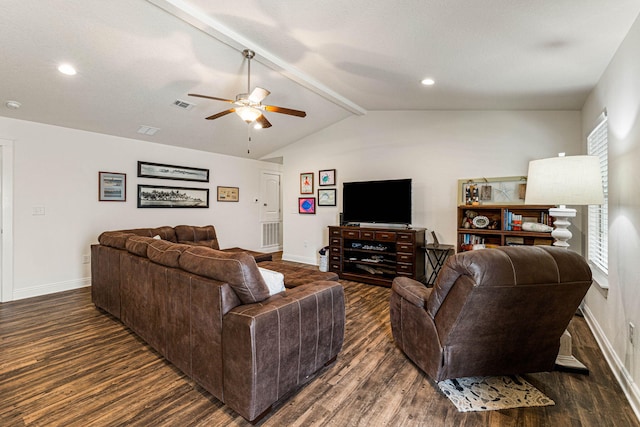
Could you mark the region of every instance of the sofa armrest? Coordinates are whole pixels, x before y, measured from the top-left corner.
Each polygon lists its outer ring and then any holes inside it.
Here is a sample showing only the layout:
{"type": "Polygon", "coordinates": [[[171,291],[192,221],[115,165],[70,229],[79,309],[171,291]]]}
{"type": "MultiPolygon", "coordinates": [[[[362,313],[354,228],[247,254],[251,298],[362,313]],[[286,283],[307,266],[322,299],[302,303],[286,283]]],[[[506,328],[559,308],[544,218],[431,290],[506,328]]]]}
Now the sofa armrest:
{"type": "Polygon", "coordinates": [[[428,288],[423,284],[407,277],[400,276],[394,279],[392,285],[392,290],[401,297],[420,308],[424,308],[427,300],[432,292],[432,288],[428,288]]]}
{"type": "Polygon", "coordinates": [[[344,293],[341,283],[326,281],[317,281],[288,290],[259,303],[243,305],[234,308],[225,315],[223,323],[224,395],[224,401],[246,419],[253,420],[266,410],[281,397],[305,383],[311,376],[336,357],[342,346],[344,335],[345,316],[344,293]]]}

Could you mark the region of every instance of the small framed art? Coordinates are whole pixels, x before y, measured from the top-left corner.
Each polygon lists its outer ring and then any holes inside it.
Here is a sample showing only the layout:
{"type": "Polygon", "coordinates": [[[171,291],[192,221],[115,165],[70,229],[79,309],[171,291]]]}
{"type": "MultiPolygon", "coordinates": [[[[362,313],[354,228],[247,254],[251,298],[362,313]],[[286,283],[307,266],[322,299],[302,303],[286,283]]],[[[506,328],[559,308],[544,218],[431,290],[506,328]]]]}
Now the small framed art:
{"type": "Polygon", "coordinates": [[[300,176],[300,193],[303,194],[314,194],[314,185],[313,187],[314,174],[312,173],[301,173],[300,176]]]}
{"type": "Polygon", "coordinates": [[[317,199],[318,206],[336,206],[336,189],[318,189],[318,201],[317,199]]]}
{"type": "Polygon", "coordinates": [[[217,186],[217,201],[224,202],[239,202],[239,187],[231,187],[217,186]]]}
{"type": "Polygon", "coordinates": [[[316,212],[316,198],[314,197],[300,197],[299,200],[298,204],[299,208],[299,213],[302,214],[315,214],[316,212]]]}
{"type": "Polygon", "coordinates": [[[319,186],[331,186],[336,185],[336,171],[335,169],[332,169],[328,170],[320,170],[319,173],[319,186]]]}
{"type": "Polygon", "coordinates": [[[126,201],[126,174],[122,173],[104,172],[99,172],[99,201],[126,201]]]}

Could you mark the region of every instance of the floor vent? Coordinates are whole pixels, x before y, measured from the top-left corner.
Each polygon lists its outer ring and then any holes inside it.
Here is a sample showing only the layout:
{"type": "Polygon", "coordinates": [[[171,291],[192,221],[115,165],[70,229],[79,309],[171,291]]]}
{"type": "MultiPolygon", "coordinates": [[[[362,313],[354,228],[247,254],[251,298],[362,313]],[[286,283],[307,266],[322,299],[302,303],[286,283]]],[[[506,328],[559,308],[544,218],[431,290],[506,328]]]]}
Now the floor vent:
{"type": "Polygon", "coordinates": [[[262,248],[268,247],[281,246],[281,222],[269,222],[267,223],[262,223],[262,248]]]}

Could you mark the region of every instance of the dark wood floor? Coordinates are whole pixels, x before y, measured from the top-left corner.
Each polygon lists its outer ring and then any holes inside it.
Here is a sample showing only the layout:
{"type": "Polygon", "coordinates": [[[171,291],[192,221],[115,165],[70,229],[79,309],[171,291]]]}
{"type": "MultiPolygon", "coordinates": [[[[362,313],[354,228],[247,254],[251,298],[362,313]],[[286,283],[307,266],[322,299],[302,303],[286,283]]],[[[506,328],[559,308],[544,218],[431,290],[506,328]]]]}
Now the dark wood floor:
{"type": "MultiPolygon", "coordinates": [[[[0,426],[249,426],[247,422],[180,373],[114,318],[99,311],[91,304],[89,288],[29,299],[0,304],[0,426]]],[[[259,423],[264,426],[627,426],[640,425],[608,367],[583,318],[575,317],[570,327],[575,343],[574,354],[591,368],[590,376],[558,372],[531,374],[523,376],[556,402],[555,406],[460,414],[438,388],[395,347],[390,330],[388,308],[389,289],[344,281],[347,305],[347,321],[344,347],[336,362],[289,399],[277,404],[271,414],[259,423]]]]}

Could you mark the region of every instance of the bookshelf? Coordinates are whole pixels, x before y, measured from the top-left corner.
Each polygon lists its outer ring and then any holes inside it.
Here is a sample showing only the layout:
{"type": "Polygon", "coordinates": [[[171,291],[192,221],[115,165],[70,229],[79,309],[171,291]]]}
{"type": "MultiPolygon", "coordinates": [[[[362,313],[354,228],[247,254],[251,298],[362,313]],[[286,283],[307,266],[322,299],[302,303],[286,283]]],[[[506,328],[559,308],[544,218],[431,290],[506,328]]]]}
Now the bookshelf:
{"type": "Polygon", "coordinates": [[[548,209],[553,206],[536,205],[460,205],[457,210],[457,252],[472,250],[474,244],[483,244],[488,247],[494,246],[517,245],[552,245],[553,239],[550,232],[526,231],[522,229],[522,223],[528,222],[539,223],[552,226],[553,218],[548,215],[548,209]]]}

